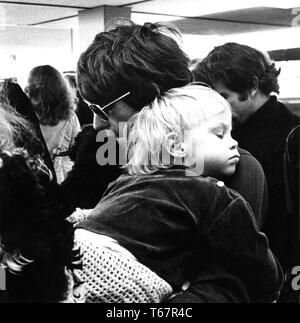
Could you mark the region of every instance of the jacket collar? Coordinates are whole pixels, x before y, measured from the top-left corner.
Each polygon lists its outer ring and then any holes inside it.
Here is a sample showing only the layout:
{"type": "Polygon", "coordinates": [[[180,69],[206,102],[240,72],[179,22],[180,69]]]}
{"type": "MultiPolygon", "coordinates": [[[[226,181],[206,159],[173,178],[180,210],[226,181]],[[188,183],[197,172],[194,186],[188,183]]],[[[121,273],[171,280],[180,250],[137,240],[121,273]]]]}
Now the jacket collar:
{"type": "Polygon", "coordinates": [[[245,129],[254,128],[260,128],[266,126],[266,120],[268,125],[273,125],[279,122],[280,122],[280,120],[279,116],[281,112],[280,105],[282,105],[278,101],[276,96],[270,96],[269,100],[263,105],[253,114],[245,121],[239,126],[233,130],[233,133],[238,133],[241,131],[245,131],[245,129]]]}

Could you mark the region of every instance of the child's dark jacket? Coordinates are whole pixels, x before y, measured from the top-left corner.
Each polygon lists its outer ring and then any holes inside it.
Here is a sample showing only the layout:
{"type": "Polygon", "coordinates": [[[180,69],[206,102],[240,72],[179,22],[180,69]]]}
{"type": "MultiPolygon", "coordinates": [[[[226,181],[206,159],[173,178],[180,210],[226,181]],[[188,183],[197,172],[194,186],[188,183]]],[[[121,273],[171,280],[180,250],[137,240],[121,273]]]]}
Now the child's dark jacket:
{"type": "MultiPolygon", "coordinates": [[[[193,281],[202,271],[204,276],[208,268],[216,267],[218,273],[214,280],[227,275],[229,282],[233,276],[240,286],[240,290],[246,290],[249,301],[272,301],[276,299],[282,284],[282,273],[280,268],[269,249],[267,237],[258,231],[254,216],[249,206],[240,195],[226,188],[214,179],[195,176],[186,176],[185,170],[170,170],[160,174],[145,176],[130,176],[124,175],[111,184],[89,219],[79,225],[79,228],[83,228],[99,234],[104,234],[114,238],[135,255],[140,262],[147,266],[171,284],[177,292],[186,280],[193,281]]],[[[209,270],[208,280],[212,280],[212,272],[209,270]]]]}

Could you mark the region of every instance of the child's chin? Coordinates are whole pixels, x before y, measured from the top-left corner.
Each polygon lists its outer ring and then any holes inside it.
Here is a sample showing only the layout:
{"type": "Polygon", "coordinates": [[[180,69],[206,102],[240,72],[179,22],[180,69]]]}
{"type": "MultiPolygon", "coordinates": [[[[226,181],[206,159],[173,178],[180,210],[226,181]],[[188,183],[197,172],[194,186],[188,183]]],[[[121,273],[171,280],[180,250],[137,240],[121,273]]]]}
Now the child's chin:
{"type": "Polygon", "coordinates": [[[231,176],[235,173],[236,169],[236,165],[233,165],[228,167],[224,170],[223,175],[224,176],[231,176]]]}

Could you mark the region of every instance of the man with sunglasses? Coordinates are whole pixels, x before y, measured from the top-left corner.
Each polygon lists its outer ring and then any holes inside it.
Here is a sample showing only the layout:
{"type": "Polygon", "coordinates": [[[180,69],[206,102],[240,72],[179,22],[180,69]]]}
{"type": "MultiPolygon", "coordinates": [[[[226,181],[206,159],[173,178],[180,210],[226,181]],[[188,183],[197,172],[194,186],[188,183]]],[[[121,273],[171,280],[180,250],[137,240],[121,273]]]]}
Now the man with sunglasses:
{"type": "MultiPolygon", "coordinates": [[[[120,123],[125,122],[145,106],[150,104],[155,98],[172,88],[180,87],[192,82],[192,75],[189,69],[189,59],[179,46],[173,36],[181,36],[176,28],[164,26],[165,25],[147,23],[141,26],[125,20],[122,24],[116,25],[109,30],[98,34],[91,45],[81,56],[78,63],[78,84],[80,92],[94,113],[93,127],[84,128],[78,139],[77,151],[74,155],[75,166],[62,187],[69,193],[73,205],[82,208],[93,208],[100,200],[109,183],[115,180],[121,173],[120,167],[116,165],[98,166],[96,159],[96,152],[102,144],[96,142],[97,133],[104,129],[109,129],[118,136],[120,123]]],[[[207,272],[199,275],[197,282],[185,293],[174,298],[171,302],[243,302],[248,300],[246,292],[241,284],[231,274],[226,272],[221,268],[207,268],[207,272]]],[[[236,174],[232,180],[232,187],[245,186],[243,182],[243,174],[236,174]]],[[[257,177],[264,179],[260,166],[252,163],[249,167],[256,169],[251,172],[257,177]]],[[[260,204],[263,194],[255,193],[253,187],[251,194],[259,197],[260,204]]],[[[245,163],[242,157],[241,166],[245,163]]]]}
{"type": "MultiPolygon", "coordinates": [[[[88,209],[95,207],[100,200],[109,183],[118,178],[122,174],[119,165],[110,165],[100,166],[96,159],[97,150],[104,144],[97,142],[97,134],[104,129],[109,129],[118,136],[120,123],[128,122],[129,118],[151,102],[159,95],[167,91],[171,88],[184,86],[192,81],[192,75],[188,68],[189,64],[189,57],[182,51],[174,38],[180,38],[180,33],[175,27],[156,24],[135,25],[131,21],[125,20],[121,22],[118,20],[116,25],[112,24],[110,29],[97,35],[91,45],[79,58],[77,74],[79,91],[94,114],[93,126],[84,127],[78,137],[71,157],[75,162],[75,166],[61,187],[69,196],[70,202],[73,206],[88,209]]],[[[116,152],[118,162],[118,146],[116,152]]],[[[110,138],[106,138],[105,145],[110,138]]]]}

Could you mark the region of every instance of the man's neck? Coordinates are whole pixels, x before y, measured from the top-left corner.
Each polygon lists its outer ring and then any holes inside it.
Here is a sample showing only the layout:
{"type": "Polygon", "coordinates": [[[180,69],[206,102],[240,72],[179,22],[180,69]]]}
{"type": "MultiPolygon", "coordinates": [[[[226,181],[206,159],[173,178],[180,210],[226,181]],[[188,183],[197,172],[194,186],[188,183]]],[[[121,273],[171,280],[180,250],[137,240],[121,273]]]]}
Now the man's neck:
{"type": "Polygon", "coordinates": [[[259,92],[254,99],[253,110],[252,112],[254,113],[258,110],[270,99],[270,95],[268,95],[268,96],[260,92],[259,92]]]}
{"type": "Polygon", "coordinates": [[[244,124],[244,122],[245,122],[261,108],[270,98],[270,96],[267,96],[260,92],[257,92],[254,97],[253,96],[251,100],[251,104],[249,104],[247,111],[247,113],[244,113],[243,118],[241,116],[238,124],[237,122],[233,124],[235,129],[236,128],[237,128],[244,124]]]}

